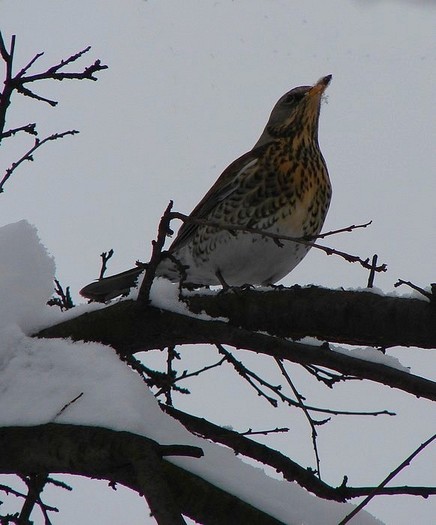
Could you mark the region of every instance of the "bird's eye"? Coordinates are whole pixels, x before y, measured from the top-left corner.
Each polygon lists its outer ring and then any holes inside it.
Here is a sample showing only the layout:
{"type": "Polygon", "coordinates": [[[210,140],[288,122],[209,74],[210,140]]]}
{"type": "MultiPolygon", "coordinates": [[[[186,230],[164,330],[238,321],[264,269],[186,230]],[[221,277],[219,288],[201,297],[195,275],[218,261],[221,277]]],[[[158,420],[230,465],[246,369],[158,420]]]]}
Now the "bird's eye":
{"type": "Polygon", "coordinates": [[[287,95],[284,101],[285,104],[295,104],[295,103],[300,101],[304,96],[304,93],[293,93],[287,95]]]}

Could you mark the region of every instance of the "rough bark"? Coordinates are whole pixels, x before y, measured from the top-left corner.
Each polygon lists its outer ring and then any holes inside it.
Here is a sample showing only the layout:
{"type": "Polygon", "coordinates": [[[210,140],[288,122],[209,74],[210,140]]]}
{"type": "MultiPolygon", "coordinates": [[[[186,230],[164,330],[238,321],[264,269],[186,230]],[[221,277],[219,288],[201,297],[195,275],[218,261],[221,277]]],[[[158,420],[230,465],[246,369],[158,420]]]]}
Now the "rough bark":
{"type": "Polygon", "coordinates": [[[303,364],[312,364],[329,368],[344,374],[372,380],[404,391],[420,397],[436,400],[436,383],[380,363],[376,363],[335,352],[326,345],[311,345],[283,339],[315,335],[318,339],[381,347],[395,345],[436,348],[436,307],[427,301],[389,297],[363,292],[347,292],[322,289],[295,287],[271,292],[249,291],[214,295],[192,295],[185,301],[194,312],[204,311],[222,320],[204,320],[126,301],[78,317],[40,331],[37,337],[70,337],[75,340],[95,341],[110,345],[123,356],[141,351],[182,344],[221,343],[303,364]],[[266,331],[272,335],[260,333],[266,331]]]}
{"type": "MultiPolygon", "coordinates": [[[[195,455],[199,451],[194,447],[175,446],[162,447],[151,440],[134,434],[102,428],[73,425],[48,424],[32,427],[0,427],[0,472],[23,475],[45,473],[62,473],[82,475],[90,478],[105,479],[113,483],[119,483],[136,491],[141,494],[145,492],[146,501],[153,501],[155,515],[157,506],[162,514],[168,505],[168,491],[175,506],[185,515],[205,525],[214,525],[248,523],[255,525],[281,525],[279,521],[193,474],[172,464],[161,457],[170,454],[195,455]],[[159,490],[150,495],[150,484],[141,482],[151,473],[140,470],[146,465],[150,466],[150,457],[155,465],[159,462],[161,477],[167,488],[163,492],[159,490]],[[138,464],[138,457],[143,459],[138,464]]],[[[172,523],[161,519],[157,523],[172,523]]],[[[152,485],[153,491],[157,487],[152,485]]]]}

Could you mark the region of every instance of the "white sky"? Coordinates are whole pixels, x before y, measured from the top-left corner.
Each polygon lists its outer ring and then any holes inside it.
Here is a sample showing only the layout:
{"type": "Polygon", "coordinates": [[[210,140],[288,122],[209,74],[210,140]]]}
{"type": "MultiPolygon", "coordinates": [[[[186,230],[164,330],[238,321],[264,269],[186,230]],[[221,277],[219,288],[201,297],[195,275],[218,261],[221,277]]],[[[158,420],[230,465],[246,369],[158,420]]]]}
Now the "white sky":
{"type": "MultiPolygon", "coordinates": [[[[0,225],[26,218],[38,228],[40,237],[56,260],[58,279],[71,287],[76,300],[78,289],[98,275],[100,253],[113,247],[116,253],[110,271],[128,269],[137,258],[146,260],[160,215],[171,198],[179,211],[189,212],[228,163],[254,145],[277,98],[294,86],[311,83],[330,72],[334,76],[321,114],[320,143],[330,171],[334,195],[325,230],[373,219],[371,228],[332,240],[334,247],[369,257],[375,252],[390,267],[387,274],[376,277],[376,285],[388,292],[399,277],[425,286],[434,281],[434,262],[436,255],[434,153],[435,134],[434,87],[435,55],[434,19],[436,11],[433,2],[281,0],[253,0],[206,2],[90,0],[84,3],[1,0],[0,25],[6,39],[17,33],[17,69],[39,51],[46,51],[35,72],[91,44],[93,49],[83,66],[98,58],[111,67],[94,82],[43,84],[35,91],[60,101],[57,109],[15,96],[8,123],[12,127],[36,120],[41,136],[77,127],[82,134],[47,146],[15,173],[1,196],[0,225]]],[[[329,483],[338,484],[347,473],[351,484],[376,484],[435,430],[430,404],[371,384],[341,386],[328,393],[295,367],[293,377],[311,403],[354,409],[389,408],[400,412],[396,418],[338,418],[319,431],[323,473],[329,483]]],[[[271,410],[233,376],[219,371],[193,382],[190,399],[175,399],[180,408],[241,429],[292,426],[290,434],[270,438],[268,443],[285,451],[302,464],[314,464],[307,429],[303,417],[285,409],[271,410]],[[212,386],[218,381],[223,385],[218,395],[212,386]]],[[[364,287],[368,276],[362,269],[313,251],[284,282],[349,287],[364,287]]],[[[434,499],[395,498],[378,498],[367,508],[390,525],[429,524],[436,511],[434,499]]],[[[436,461],[434,450],[424,452],[395,483],[434,484],[430,465],[436,461]]],[[[429,351],[399,350],[390,351],[416,373],[429,374],[429,351]]],[[[77,522],[77,505],[82,505],[93,489],[87,486],[62,499],[62,523],[77,522]]],[[[24,137],[3,143],[0,165],[2,172],[30,146],[30,138],[24,137]]],[[[216,360],[215,351],[199,347],[184,351],[180,370],[216,360]]],[[[240,353],[239,358],[277,378],[267,366],[268,360],[240,353]]],[[[134,507],[135,498],[123,493],[117,505],[134,507]]],[[[110,508],[106,498],[101,510],[101,523],[109,523],[105,511],[110,508]]],[[[129,523],[144,522],[140,513],[129,523]]]]}

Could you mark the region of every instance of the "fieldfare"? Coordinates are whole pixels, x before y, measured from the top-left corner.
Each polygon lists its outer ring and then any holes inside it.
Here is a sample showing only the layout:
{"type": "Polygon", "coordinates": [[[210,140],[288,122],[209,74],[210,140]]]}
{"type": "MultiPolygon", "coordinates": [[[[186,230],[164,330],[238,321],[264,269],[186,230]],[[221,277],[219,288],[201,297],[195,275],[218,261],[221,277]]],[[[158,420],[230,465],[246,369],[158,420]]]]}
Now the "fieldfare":
{"type": "MultiPolygon", "coordinates": [[[[212,226],[185,221],[168,251],[169,257],[164,257],[157,268],[156,276],[165,277],[171,281],[194,286],[208,285],[241,286],[245,284],[256,285],[274,284],[292,271],[307,253],[310,245],[290,241],[278,241],[253,232],[230,230],[228,226],[255,229],[296,238],[317,235],[322,228],[331,200],[331,187],[326,165],[318,144],[318,124],[322,96],[332,78],[329,74],[312,86],[296,87],[281,97],[274,107],[264,130],[254,147],[228,166],[190,215],[191,218],[207,220],[212,226]]],[[[144,267],[136,267],[128,271],[99,280],[84,287],[80,292],[84,297],[103,302],[125,293],[135,284],[144,267]]]]}

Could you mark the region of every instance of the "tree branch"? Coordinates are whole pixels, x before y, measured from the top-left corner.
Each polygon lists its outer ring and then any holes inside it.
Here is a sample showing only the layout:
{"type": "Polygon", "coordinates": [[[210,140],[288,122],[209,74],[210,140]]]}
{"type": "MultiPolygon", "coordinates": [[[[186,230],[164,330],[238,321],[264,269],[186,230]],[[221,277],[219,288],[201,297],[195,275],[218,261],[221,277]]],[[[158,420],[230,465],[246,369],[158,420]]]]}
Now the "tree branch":
{"type": "MultiPolygon", "coordinates": [[[[14,473],[32,473],[52,472],[86,476],[90,478],[105,479],[113,483],[119,483],[140,493],[144,491],[133,464],[135,459],[147,450],[160,454],[179,453],[181,448],[163,447],[153,441],[138,435],[125,432],[119,432],[103,428],[73,425],[47,424],[37,426],[0,428],[0,472],[5,474],[14,473]]],[[[171,492],[173,498],[183,514],[205,525],[216,525],[222,523],[229,523],[229,515],[237,523],[249,523],[255,525],[284,525],[277,520],[195,475],[163,459],[161,463],[161,472],[171,492]]],[[[182,447],[194,451],[198,451],[197,447],[182,447]]]]}
{"type": "Polygon", "coordinates": [[[395,469],[381,482],[379,486],[375,487],[367,497],[337,525],[344,525],[349,522],[352,518],[366,506],[372,498],[381,493],[387,483],[392,479],[402,470],[409,465],[412,460],[426,447],[432,442],[436,439],[436,434],[435,434],[424,442],[395,469]]]}
{"type": "Polygon", "coordinates": [[[354,229],[367,227],[371,222],[360,225],[353,225],[315,236],[311,236],[295,237],[262,230],[246,226],[242,226],[235,224],[226,224],[186,215],[179,212],[170,212],[170,219],[178,219],[184,222],[213,227],[222,230],[245,232],[258,235],[264,238],[269,238],[274,240],[282,246],[282,241],[289,241],[294,242],[318,249],[329,255],[335,255],[340,257],[351,263],[359,263],[363,268],[371,270],[375,272],[384,272],[388,269],[386,264],[377,265],[373,265],[369,262],[369,258],[364,259],[360,257],[327,246],[321,245],[315,242],[316,239],[340,233],[353,231],[354,229]]]}
{"type": "MultiPolygon", "coordinates": [[[[332,487],[320,479],[309,469],[298,464],[278,451],[256,442],[233,430],[221,427],[206,420],[181,411],[171,406],[161,404],[161,408],[170,415],[181,422],[189,431],[205,438],[232,448],[235,452],[270,466],[283,475],[286,480],[295,481],[310,492],[321,498],[340,502],[344,502],[352,498],[365,496],[374,491],[374,487],[349,487],[344,483],[338,487],[332,487]]],[[[425,497],[436,494],[436,487],[409,487],[400,487],[378,488],[377,493],[381,495],[405,494],[425,497]]]]}
{"type": "Polygon", "coordinates": [[[139,305],[133,301],[123,301],[101,310],[94,311],[42,330],[35,337],[70,337],[75,340],[96,341],[113,346],[121,356],[143,351],[182,344],[225,344],[304,365],[318,365],[349,375],[372,380],[404,391],[420,397],[436,400],[436,383],[392,367],[333,351],[326,345],[312,345],[290,341],[282,338],[309,335],[327,339],[338,339],[344,342],[371,344],[378,346],[389,344],[418,346],[429,348],[436,346],[436,311],[424,301],[386,297],[368,293],[344,292],[312,288],[295,288],[272,292],[247,291],[240,294],[223,294],[189,298],[189,304],[203,307],[206,312],[228,318],[229,322],[201,320],[148,306],[139,305]],[[275,332],[279,337],[267,335],[256,330],[275,332]]]}
{"type": "Polygon", "coordinates": [[[15,170],[21,164],[25,161],[33,161],[33,153],[43,145],[47,142],[57,140],[63,138],[68,135],[74,135],[80,132],[76,130],[68,130],[68,131],[53,134],[41,140],[36,137],[33,147],[28,150],[19,160],[15,162],[7,169],[5,174],[3,178],[0,182],[0,194],[4,191],[4,186],[7,181],[15,170]]]}
{"type": "Polygon", "coordinates": [[[213,317],[227,317],[231,325],[244,327],[249,330],[263,331],[276,336],[298,338],[310,336],[323,340],[348,344],[380,347],[401,346],[416,346],[424,348],[436,348],[436,310],[427,300],[409,299],[386,296],[371,292],[333,290],[312,286],[304,287],[296,286],[279,290],[244,290],[237,294],[190,295],[184,299],[191,311],[195,313],[203,312],[213,317]]]}

